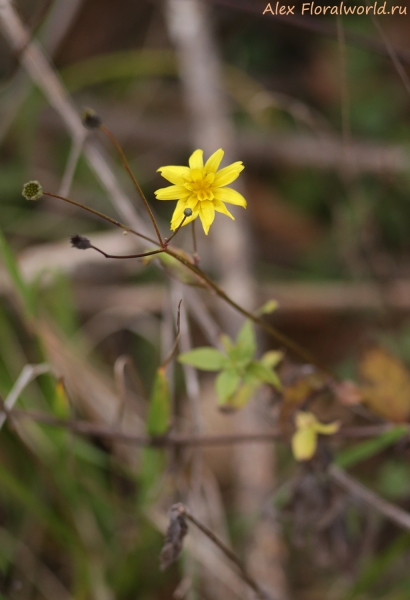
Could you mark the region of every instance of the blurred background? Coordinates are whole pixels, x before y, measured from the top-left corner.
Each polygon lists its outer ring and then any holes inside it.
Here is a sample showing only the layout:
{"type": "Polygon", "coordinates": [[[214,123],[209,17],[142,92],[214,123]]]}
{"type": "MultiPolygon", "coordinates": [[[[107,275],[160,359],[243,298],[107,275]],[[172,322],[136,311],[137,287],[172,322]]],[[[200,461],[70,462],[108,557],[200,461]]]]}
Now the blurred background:
{"type": "MultiPolygon", "coordinates": [[[[294,16],[273,17],[262,0],[72,0],[3,0],[0,12],[0,397],[22,409],[48,412],[59,418],[87,419],[99,425],[143,435],[155,373],[175,342],[178,301],[182,299],[180,353],[202,345],[217,345],[220,333],[235,336],[245,320],[167,261],[111,261],[92,251],[84,253],[70,248],[69,237],[80,233],[111,254],[128,254],[153,249],[83,210],[48,196],[33,204],[21,198],[22,183],[36,178],[47,191],[67,196],[153,236],[152,226],[114,148],[103,135],[83,129],[79,116],[84,107],[93,107],[119,141],[166,237],[175,202],[156,202],[153,191],[167,185],[156,170],[162,165],[185,165],[195,148],[204,148],[206,158],[221,146],[227,153],[222,166],[242,159],[246,168],[236,187],[248,200],[247,210],[233,206],[234,222],[219,214],[207,238],[197,227],[199,263],[241,304],[252,311],[272,298],[279,306],[267,319],[311,353],[321,365],[342,379],[378,379],[378,388],[365,407],[351,398],[320,391],[315,411],[323,421],[338,419],[349,425],[407,422],[410,414],[410,321],[409,84],[410,26],[409,16],[302,17],[297,0],[294,16]]],[[[321,464],[301,468],[292,458],[287,427],[281,443],[226,446],[204,449],[145,450],[97,435],[85,438],[25,418],[5,422],[0,434],[0,598],[14,600],[247,599],[247,590],[227,561],[200,532],[191,531],[180,562],[161,573],[158,562],[170,504],[182,500],[237,552],[261,584],[278,600],[409,599],[410,536],[325,478],[321,464]]],[[[271,431],[278,420],[283,400],[270,389],[261,389],[244,409],[224,415],[218,410],[213,375],[172,364],[167,370],[173,402],[175,432],[221,434],[271,431]]],[[[355,462],[354,473],[377,493],[410,510],[409,444],[406,437],[355,462]]],[[[287,352],[280,376],[292,399],[298,381],[307,387],[302,400],[315,390],[311,368],[287,352]]],[[[259,352],[285,348],[258,332],[259,352]]],[[[193,251],[189,227],[178,233],[177,246],[193,251]]],[[[332,440],[321,459],[350,444],[332,440]]]]}

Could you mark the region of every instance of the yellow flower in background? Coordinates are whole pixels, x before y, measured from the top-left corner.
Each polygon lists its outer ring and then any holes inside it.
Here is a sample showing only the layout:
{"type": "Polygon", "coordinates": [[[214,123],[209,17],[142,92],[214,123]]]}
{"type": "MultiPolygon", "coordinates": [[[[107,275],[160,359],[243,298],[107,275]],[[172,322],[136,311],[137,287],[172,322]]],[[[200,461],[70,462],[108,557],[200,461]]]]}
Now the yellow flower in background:
{"type": "Polygon", "coordinates": [[[317,438],[318,434],[327,435],[331,435],[337,432],[339,428],[339,423],[335,422],[328,424],[324,424],[319,422],[313,413],[300,411],[296,415],[295,419],[296,431],[292,437],[292,451],[296,460],[301,461],[310,460],[315,454],[317,446],[317,438]]]}
{"type": "Polygon", "coordinates": [[[186,218],[184,225],[188,224],[199,216],[206,235],[215,217],[215,211],[222,213],[234,219],[233,215],[227,210],[225,203],[237,205],[246,208],[247,203],[244,197],[236,191],[226,186],[236,180],[240,173],[244,168],[242,162],[236,162],[218,171],[219,166],[225,153],[220,148],[203,164],[203,151],[198,149],[191,156],[189,160],[189,167],[181,166],[166,166],[158,169],[162,176],[173,185],[160,189],[155,192],[157,200],[178,200],[171,222],[171,230],[175,230],[181,223],[184,217],[184,210],[188,208],[192,210],[192,215],[186,218]]]}

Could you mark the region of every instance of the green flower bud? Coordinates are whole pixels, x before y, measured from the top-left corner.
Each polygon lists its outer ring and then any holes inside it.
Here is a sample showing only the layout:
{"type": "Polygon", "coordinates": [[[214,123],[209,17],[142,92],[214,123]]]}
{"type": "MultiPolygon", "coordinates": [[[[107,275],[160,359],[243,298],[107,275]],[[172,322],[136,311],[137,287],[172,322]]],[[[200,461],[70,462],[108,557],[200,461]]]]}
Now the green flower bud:
{"type": "Polygon", "coordinates": [[[38,181],[34,180],[24,184],[22,194],[25,199],[34,201],[40,199],[43,195],[43,190],[41,185],[38,181]]]}
{"type": "Polygon", "coordinates": [[[192,215],[192,210],[191,208],[187,208],[184,210],[184,214],[187,218],[188,217],[192,215]]]}

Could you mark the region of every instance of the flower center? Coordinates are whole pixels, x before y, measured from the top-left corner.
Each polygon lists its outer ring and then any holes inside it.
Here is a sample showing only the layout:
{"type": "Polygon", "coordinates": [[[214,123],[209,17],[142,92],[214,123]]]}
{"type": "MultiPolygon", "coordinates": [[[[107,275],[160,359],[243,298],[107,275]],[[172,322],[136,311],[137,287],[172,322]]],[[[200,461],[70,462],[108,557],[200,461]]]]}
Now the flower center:
{"type": "Polygon", "coordinates": [[[208,200],[212,201],[214,197],[212,190],[212,185],[214,181],[215,175],[212,173],[206,173],[205,169],[191,169],[189,177],[184,185],[185,188],[192,192],[192,193],[199,201],[203,201],[208,200]]]}

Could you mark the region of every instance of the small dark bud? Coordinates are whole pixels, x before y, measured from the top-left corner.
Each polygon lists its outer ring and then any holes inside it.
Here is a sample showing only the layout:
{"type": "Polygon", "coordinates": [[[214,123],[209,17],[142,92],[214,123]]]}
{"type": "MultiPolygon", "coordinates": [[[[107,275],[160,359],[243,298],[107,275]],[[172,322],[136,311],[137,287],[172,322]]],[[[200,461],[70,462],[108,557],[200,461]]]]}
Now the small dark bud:
{"type": "Polygon", "coordinates": [[[43,190],[41,185],[38,181],[34,180],[24,184],[22,194],[25,199],[33,201],[37,200],[43,196],[43,190]]]}
{"type": "Polygon", "coordinates": [[[83,110],[81,117],[83,125],[88,129],[92,130],[93,129],[98,129],[102,123],[102,119],[99,116],[92,108],[87,108],[83,110]]]}
{"type": "Polygon", "coordinates": [[[72,247],[74,247],[78,249],[85,250],[91,248],[91,243],[89,239],[83,236],[77,235],[76,235],[70,238],[72,247]]]}
{"type": "Polygon", "coordinates": [[[188,217],[192,215],[192,210],[191,208],[187,208],[184,210],[184,214],[187,218],[188,217]]]}
{"type": "Polygon", "coordinates": [[[169,526],[165,538],[165,542],[160,555],[160,567],[162,571],[175,562],[180,554],[183,547],[183,541],[188,531],[188,527],[185,514],[185,507],[180,503],[178,503],[173,505],[169,511],[169,526]]]}

